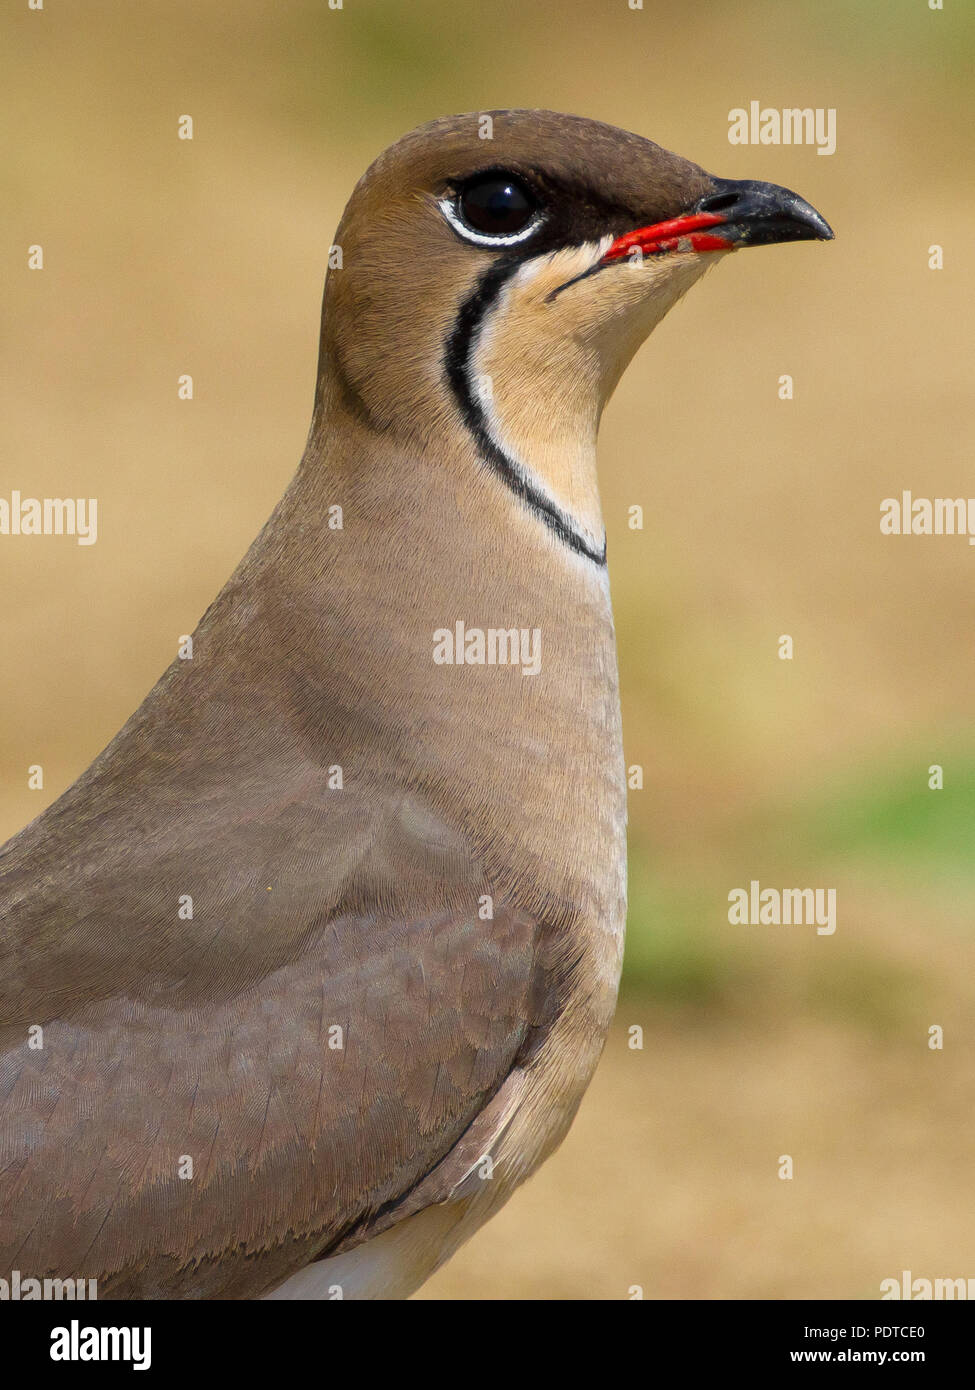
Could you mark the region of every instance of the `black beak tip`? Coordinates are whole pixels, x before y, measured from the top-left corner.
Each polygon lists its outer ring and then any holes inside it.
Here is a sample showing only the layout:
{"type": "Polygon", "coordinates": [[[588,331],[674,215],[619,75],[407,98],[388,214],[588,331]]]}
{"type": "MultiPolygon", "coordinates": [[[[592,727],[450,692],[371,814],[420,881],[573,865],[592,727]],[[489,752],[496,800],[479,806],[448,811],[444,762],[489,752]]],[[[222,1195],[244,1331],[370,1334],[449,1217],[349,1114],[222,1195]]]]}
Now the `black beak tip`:
{"type": "Polygon", "coordinates": [[[749,180],[728,180],[713,177],[713,190],[698,202],[694,211],[720,213],[726,220],[719,234],[727,236],[732,244],[744,246],[763,245],[802,240],[834,240],[834,232],[823,216],[796,193],[779,185],[749,180]]]}
{"type": "Polygon", "coordinates": [[[834,233],[830,225],[822,215],[805,200],[787,190],[782,190],[789,195],[781,214],[798,227],[804,229],[806,239],[811,239],[829,241],[834,239],[834,233]]]}

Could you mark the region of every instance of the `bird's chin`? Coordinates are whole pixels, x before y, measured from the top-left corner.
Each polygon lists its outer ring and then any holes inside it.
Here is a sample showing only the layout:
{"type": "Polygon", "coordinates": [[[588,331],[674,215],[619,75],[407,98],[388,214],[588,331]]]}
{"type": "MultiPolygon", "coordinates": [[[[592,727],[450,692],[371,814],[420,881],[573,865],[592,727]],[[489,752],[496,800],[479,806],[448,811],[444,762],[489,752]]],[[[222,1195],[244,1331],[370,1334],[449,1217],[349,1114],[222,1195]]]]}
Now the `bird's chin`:
{"type": "Polygon", "coordinates": [[[633,355],[666,315],[720,257],[687,249],[677,249],[665,256],[612,266],[591,279],[593,294],[599,297],[592,310],[593,321],[602,323],[603,330],[600,334],[604,355],[604,400],[608,398],[633,355]]]}
{"type": "Polygon", "coordinates": [[[547,294],[547,302],[552,303],[568,292],[573,296],[588,296],[592,290],[611,301],[639,299],[646,293],[655,294],[674,277],[690,286],[717,258],[710,253],[719,249],[727,251],[736,249],[736,243],[726,243],[712,247],[693,246],[688,238],[677,239],[671,247],[646,252],[635,245],[623,256],[610,257],[607,252],[613,242],[607,237],[599,247],[588,248],[591,252],[582,267],[566,278],[560,278],[547,294]]]}

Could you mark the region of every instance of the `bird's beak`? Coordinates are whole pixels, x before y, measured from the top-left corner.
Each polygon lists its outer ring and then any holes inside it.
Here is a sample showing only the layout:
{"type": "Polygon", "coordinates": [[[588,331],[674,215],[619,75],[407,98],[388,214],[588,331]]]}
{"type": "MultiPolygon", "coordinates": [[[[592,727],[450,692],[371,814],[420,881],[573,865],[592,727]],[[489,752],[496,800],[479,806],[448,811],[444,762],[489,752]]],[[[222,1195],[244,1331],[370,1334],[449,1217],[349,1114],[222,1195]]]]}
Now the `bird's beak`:
{"type": "Polygon", "coordinates": [[[601,265],[627,258],[636,250],[645,255],[659,255],[679,250],[726,251],[742,247],[812,239],[830,240],[834,237],[831,227],[812,206],[792,191],[774,184],[748,180],[728,180],[713,178],[713,189],[686,214],[632,231],[617,238],[602,257],[601,265]]]}

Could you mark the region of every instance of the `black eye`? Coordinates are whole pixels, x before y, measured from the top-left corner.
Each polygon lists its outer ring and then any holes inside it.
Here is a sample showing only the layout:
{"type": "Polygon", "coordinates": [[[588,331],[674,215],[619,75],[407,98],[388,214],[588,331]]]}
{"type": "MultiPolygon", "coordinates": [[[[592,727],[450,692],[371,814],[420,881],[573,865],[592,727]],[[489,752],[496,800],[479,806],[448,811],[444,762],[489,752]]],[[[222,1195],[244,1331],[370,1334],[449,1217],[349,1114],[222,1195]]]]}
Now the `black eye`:
{"type": "Polygon", "coordinates": [[[539,205],[521,180],[503,173],[494,173],[473,179],[462,188],[457,199],[458,212],[465,225],[472,230],[484,236],[508,237],[523,231],[535,218],[539,205]]]}

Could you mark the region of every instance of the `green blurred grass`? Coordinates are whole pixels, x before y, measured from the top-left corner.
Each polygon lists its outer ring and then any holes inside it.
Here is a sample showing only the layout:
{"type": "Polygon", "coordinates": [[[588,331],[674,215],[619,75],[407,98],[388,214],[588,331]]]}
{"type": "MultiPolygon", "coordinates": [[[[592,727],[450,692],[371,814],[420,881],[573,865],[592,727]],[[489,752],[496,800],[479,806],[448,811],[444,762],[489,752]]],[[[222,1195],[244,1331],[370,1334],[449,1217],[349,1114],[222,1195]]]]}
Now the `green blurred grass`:
{"type": "Polygon", "coordinates": [[[939,997],[926,960],[912,963],[903,941],[906,922],[922,932],[929,920],[938,932],[963,933],[971,941],[975,908],[975,856],[972,852],[972,828],[975,824],[975,752],[967,748],[945,757],[945,785],[940,791],[928,788],[928,766],[920,754],[903,756],[892,771],[887,763],[793,804],[770,806],[739,824],[728,839],[696,858],[693,877],[669,868],[667,855],[656,859],[643,842],[631,849],[629,880],[630,900],[622,998],[653,1000],[665,1006],[714,1013],[790,1010],[845,1021],[888,1037],[939,997]],[[838,886],[837,946],[806,928],[736,928],[727,923],[727,893],[753,876],[766,886],[838,886]],[[876,923],[892,942],[886,951],[876,923]],[[895,904],[892,921],[885,904],[895,904]]]}
{"type": "Polygon", "coordinates": [[[901,876],[949,877],[954,884],[964,883],[975,895],[975,855],[972,848],[975,825],[975,750],[964,750],[943,758],[944,784],[940,790],[928,786],[928,768],[934,765],[921,753],[907,765],[875,770],[868,779],[840,787],[833,796],[797,813],[789,834],[801,836],[810,852],[828,855],[831,860],[855,860],[901,876]]]}

